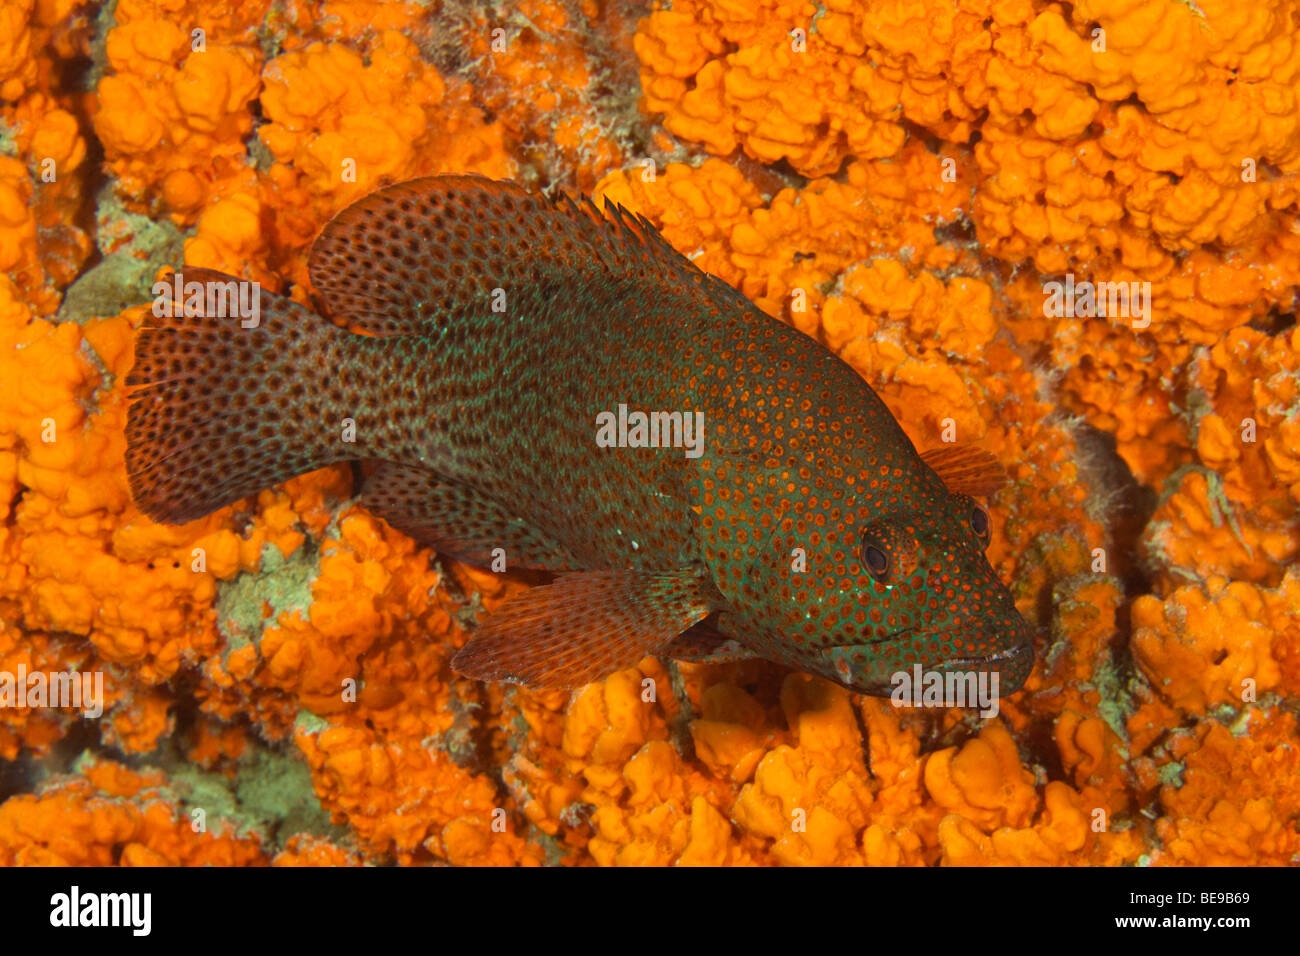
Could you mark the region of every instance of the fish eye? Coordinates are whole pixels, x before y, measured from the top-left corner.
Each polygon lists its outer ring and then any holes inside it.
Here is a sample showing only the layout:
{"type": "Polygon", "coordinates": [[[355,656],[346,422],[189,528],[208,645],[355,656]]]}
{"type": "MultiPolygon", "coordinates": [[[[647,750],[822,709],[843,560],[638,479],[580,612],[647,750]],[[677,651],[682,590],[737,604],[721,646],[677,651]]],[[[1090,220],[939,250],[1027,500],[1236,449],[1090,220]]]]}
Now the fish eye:
{"type": "Polygon", "coordinates": [[[863,548],[862,556],[864,565],[870,574],[879,581],[883,581],[889,571],[889,561],[887,555],[880,549],[874,546],[868,545],[863,548]]]}
{"type": "Polygon", "coordinates": [[[972,529],[979,538],[984,541],[988,540],[990,536],[990,521],[987,511],[982,507],[977,505],[971,510],[970,520],[972,529]]]}

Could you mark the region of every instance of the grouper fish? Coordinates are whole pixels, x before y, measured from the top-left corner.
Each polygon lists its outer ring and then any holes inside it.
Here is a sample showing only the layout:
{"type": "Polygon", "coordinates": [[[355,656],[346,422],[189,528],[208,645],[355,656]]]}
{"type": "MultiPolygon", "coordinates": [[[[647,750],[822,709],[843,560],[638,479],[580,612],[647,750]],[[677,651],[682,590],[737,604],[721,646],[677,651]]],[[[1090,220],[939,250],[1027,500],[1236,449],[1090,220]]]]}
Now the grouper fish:
{"type": "MultiPolygon", "coordinates": [[[[125,463],[139,510],[161,523],[185,523],[295,475],[341,461],[368,461],[360,503],[401,531],[464,563],[555,571],[553,580],[510,599],[478,625],[451,665],[464,676],[570,689],[634,665],[647,655],[711,662],[758,657],[830,679],[856,692],[887,697],[900,671],[997,675],[1003,694],[1020,688],[1033,664],[1033,634],[985,556],[991,519],[977,499],[997,489],[1000,472],[992,455],[965,445],[919,454],[884,403],[852,368],[812,338],[769,316],[673,249],[646,220],[614,204],[535,194],[513,183],[449,174],[387,187],[359,200],[329,222],[310,250],[309,278],[328,318],[287,298],[259,291],[255,322],[223,314],[210,295],[187,297],[147,319],[136,340],[125,463]]],[[[238,281],[226,274],[185,266],[177,290],[238,281]]]]}

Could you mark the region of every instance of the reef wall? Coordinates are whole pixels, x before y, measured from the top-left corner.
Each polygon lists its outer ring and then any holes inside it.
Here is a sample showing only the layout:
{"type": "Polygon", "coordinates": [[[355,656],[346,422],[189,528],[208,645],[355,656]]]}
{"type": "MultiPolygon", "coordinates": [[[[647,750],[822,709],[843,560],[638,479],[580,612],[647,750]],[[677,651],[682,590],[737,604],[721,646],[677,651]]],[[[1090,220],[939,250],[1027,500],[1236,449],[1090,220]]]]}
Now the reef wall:
{"type": "Polygon", "coordinates": [[[0,864],[870,864],[1287,864],[1298,852],[1300,682],[1300,331],[1293,322],[1299,275],[1300,3],[1154,0],[910,0],[673,0],[670,10],[614,0],[516,0],[431,3],[0,0],[0,670],[103,672],[103,716],[47,707],[0,707],[0,864]],[[382,183],[460,170],[610,198],[650,218],[674,247],[844,357],[874,386],[921,449],[938,444],[945,428],[996,453],[1013,478],[994,500],[991,560],[1042,637],[1035,674],[992,721],[966,710],[905,710],[766,663],[680,666],[686,713],[655,658],[573,695],[467,682],[448,668],[469,618],[527,584],[440,560],[354,503],[349,469],[323,469],[183,527],[155,525],[131,505],[123,466],[126,375],[154,276],[181,261],[231,272],[307,302],[306,249],[329,216],[382,183]],[[1053,310],[1053,285],[1138,284],[1127,315],[1098,315],[1077,295],[1053,310]]]}

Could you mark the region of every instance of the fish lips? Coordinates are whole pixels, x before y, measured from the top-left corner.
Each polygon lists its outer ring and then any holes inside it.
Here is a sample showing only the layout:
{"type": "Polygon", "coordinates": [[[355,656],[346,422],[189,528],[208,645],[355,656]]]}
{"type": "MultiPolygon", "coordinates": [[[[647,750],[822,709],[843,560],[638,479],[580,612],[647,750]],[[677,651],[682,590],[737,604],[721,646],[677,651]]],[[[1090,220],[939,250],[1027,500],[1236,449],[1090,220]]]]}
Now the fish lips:
{"type": "MultiPolygon", "coordinates": [[[[916,664],[880,656],[880,649],[904,637],[911,643],[926,637],[927,631],[906,631],[871,645],[858,644],[839,645],[822,648],[821,653],[830,668],[830,676],[846,687],[857,692],[878,696],[890,696],[894,686],[894,675],[900,672],[911,673],[916,664]],[[854,659],[855,654],[866,658],[865,662],[854,659]]],[[[923,672],[945,674],[959,672],[998,673],[998,696],[1012,694],[1021,689],[1033,668],[1035,657],[1032,642],[1025,641],[990,654],[963,658],[949,658],[929,664],[921,664],[923,672]]]]}
{"type": "Polygon", "coordinates": [[[947,660],[929,669],[945,673],[957,671],[996,671],[999,675],[999,689],[1001,693],[1010,694],[1020,689],[1032,670],[1035,659],[1033,645],[1029,643],[1022,643],[988,655],[947,660]]]}

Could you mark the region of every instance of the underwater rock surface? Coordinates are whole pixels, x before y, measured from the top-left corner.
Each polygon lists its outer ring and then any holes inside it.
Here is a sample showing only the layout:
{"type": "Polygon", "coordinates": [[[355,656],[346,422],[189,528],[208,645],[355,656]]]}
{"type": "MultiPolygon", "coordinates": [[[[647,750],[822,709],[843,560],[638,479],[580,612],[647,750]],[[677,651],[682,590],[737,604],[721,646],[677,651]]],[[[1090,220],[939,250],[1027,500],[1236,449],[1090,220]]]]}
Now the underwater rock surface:
{"type": "Polygon", "coordinates": [[[670,10],[637,2],[219,3],[0,1],[0,674],[103,673],[102,715],[36,701],[0,706],[0,864],[592,864],[1155,865],[1296,863],[1300,765],[1295,722],[1300,680],[1300,331],[1293,320],[1300,281],[1300,47],[1293,41],[1300,5],[1124,0],[1054,3],[673,0],[670,10]],[[449,666],[477,617],[534,581],[448,562],[363,510],[348,467],[324,468],[181,527],[152,523],[132,506],[124,470],[125,380],[154,279],[180,261],[241,276],[308,303],[307,248],[331,215],[385,182],[464,171],[614,200],[649,218],[678,251],[846,359],[881,396],[919,449],[956,437],[993,452],[1013,479],[992,500],[991,562],[1038,636],[1035,671],[989,720],[972,709],[901,708],[768,663],[639,665],[572,694],[463,680],[449,666]]]}

